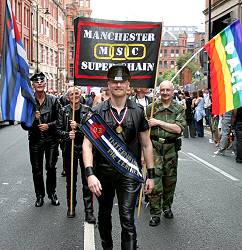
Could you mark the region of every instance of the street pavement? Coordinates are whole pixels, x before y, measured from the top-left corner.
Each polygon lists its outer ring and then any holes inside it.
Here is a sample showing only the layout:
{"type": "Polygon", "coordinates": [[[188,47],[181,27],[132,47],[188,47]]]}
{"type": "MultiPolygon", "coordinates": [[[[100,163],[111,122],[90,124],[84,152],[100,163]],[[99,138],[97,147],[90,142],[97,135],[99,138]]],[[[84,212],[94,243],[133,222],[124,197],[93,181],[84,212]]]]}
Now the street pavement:
{"type": "MultiPolygon", "coordinates": [[[[149,209],[143,201],[140,218],[136,220],[139,250],[195,250],[212,249],[236,250],[242,249],[242,235],[241,231],[242,219],[241,213],[242,201],[241,197],[242,185],[242,164],[236,163],[231,150],[227,151],[225,156],[215,156],[216,147],[208,142],[209,134],[204,138],[183,139],[183,145],[179,155],[178,182],[173,207],[174,219],[169,220],[162,217],[160,226],[154,227],[149,227],[149,209]]],[[[60,156],[57,166],[57,192],[61,203],[59,207],[53,207],[47,197],[42,208],[34,208],[35,197],[32,178],[31,167],[29,162],[27,132],[22,130],[19,125],[4,127],[0,129],[0,227],[0,249],[9,250],[70,250],[74,249],[91,250],[101,250],[100,240],[97,227],[94,228],[94,232],[95,248],[90,245],[84,249],[84,211],[81,196],[81,183],[79,183],[78,190],[79,196],[76,217],[72,219],[66,218],[65,179],[60,176],[62,165],[60,156]]],[[[120,240],[121,232],[118,214],[118,207],[115,199],[113,211],[113,234],[115,249],[120,249],[120,240]]],[[[97,205],[95,201],[95,210],[97,210],[97,205]]]]}

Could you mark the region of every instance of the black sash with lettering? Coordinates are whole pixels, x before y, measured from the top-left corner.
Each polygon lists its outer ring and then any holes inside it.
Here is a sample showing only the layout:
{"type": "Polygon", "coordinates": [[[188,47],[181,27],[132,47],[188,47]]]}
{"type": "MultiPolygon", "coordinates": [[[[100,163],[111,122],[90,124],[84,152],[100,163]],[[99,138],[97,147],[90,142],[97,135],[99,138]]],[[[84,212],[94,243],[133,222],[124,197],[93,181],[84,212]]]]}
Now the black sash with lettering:
{"type": "Polygon", "coordinates": [[[141,171],[137,162],[136,158],[127,146],[117,135],[106,123],[103,119],[99,114],[93,113],[89,117],[82,125],[81,129],[85,135],[100,152],[112,165],[116,169],[121,173],[126,176],[131,178],[141,183],[144,182],[141,171]]]}

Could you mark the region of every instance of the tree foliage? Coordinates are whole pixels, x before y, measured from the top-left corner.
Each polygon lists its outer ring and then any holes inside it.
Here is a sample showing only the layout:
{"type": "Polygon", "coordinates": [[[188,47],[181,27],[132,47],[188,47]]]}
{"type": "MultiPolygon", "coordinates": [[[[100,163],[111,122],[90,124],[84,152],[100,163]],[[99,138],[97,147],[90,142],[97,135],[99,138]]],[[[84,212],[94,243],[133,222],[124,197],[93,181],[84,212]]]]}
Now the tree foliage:
{"type": "MultiPolygon", "coordinates": [[[[171,80],[174,76],[176,72],[175,71],[175,70],[168,69],[161,75],[159,75],[159,78],[158,78],[160,82],[159,83],[162,81],[167,80],[171,80]]],[[[179,76],[178,76],[174,79],[173,83],[174,85],[178,85],[179,83],[179,76]]]]}
{"type": "MultiPolygon", "coordinates": [[[[178,70],[182,68],[185,63],[192,57],[192,53],[186,53],[186,54],[179,56],[176,61],[177,66],[178,70]]],[[[195,57],[186,67],[190,69],[192,72],[193,77],[195,73],[195,72],[199,70],[200,69],[200,65],[199,64],[196,60],[195,57]]]]}

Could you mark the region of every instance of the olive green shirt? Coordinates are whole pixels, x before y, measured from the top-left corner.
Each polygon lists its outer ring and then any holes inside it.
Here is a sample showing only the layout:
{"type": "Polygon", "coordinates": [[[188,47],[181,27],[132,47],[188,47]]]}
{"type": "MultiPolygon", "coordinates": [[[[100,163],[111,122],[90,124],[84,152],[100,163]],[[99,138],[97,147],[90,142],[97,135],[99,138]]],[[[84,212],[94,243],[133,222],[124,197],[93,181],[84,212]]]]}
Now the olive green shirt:
{"type": "MultiPolygon", "coordinates": [[[[174,101],[173,100],[171,104],[168,108],[164,108],[163,105],[160,100],[158,100],[154,103],[154,107],[153,118],[169,123],[170,123],[178,125],[181,129],[182,132],[183,130],[186,125],[185,115],[185,111],[183,106],[174,101]]],[[[151,133],[150,131],[151,136],[154,136],[165,139],[173,139],[177,138],[182,134],[172,133],[167,131],[163,129],[159,126],[155,126],[151,128],[151,133]]],[[[147,114],[148,120],[150,117],[152,105],[151,103],[147,108],[146,112],[147,114]]]]}

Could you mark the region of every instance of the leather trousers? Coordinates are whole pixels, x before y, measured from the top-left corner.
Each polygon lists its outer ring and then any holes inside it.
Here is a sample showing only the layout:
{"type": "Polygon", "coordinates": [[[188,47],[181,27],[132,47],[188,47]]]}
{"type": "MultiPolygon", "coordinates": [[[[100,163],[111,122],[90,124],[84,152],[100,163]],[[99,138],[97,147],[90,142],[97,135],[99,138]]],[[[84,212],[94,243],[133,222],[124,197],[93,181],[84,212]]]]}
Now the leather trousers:
{"type": "Polygon", "coordinates": [[[43,160],[45,155],[46,182],[46,191],[48,195],[49,196],[57,191],[56,190],[56,165],[58,157],[58,145],[57,141],[53,140],[40,140],[38,141],[30,141],[29,144],[30,161],[32,166],[32,170],[34,186],[36,195],[36,197],[42,196],[43,198],[45,195],[45,190],[43,174],[43,160]]]}
{"type": "MultiPolygon", "coordinates": [[[[85,169],[82,158],[82,154],[79,152],[74,151],[73,168],[73,207],[75,207],[77,203],[76,197],[77,189],[77,183],[78,163],[79,163],[81,171],[82,186],[84,207],[85,208],[85,212],[88,213],[88,212],[93,213],[93,195],[88,186],[87,180],[85,176],[85,169]]],[[[70,207],[70,201],[71,181],[71,164],[70,166],[71,160],[71,155],[70,150],[68,147],[67,150],[65,154],[66,177],[67,206],[70,207]]]]}
{"type": "Polygon", "coordinates": [[[103,249],[112,249],[113,245],[112,236],[112,228],[111,215],[115,193],[116,192],[118,201],[120,220],[122,230],[121,235],[121,250],[132,250],[137,249],[137,243],[136,238],[137,238],[135,225],[134,221],[134,217],[137,199],[141,185],[134,180],[124,176],[115,170],[112,170],[112,173],[107,175],[104,173],[96,173],[97,177],[100,181],[102,186],[102,193],[100,197],[98,197],[99,206],[98,219],[98,226],[100,235],[102,242],[103,249]]]}

